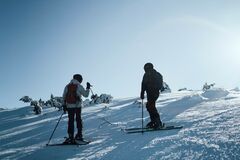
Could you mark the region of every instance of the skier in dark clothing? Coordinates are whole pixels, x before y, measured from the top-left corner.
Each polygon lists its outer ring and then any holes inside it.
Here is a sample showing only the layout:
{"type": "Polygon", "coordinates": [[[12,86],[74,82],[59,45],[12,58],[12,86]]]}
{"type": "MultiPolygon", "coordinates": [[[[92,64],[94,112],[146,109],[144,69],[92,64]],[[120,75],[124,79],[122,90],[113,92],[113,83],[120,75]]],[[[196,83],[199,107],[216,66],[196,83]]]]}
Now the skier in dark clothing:
{"type": "Polygon", "coordinates": [[[89,82],[87,82],[87,84],[86,91],[81,84],[81,83],[83,79],[81,75],[79,74],[75,74],[73,77],[73,78],[69,84],[65,87],[63,95],[64,105],[63,104],[65,114],[67,110],[68,114],[68,132],[69,138],[67,138],[65,142],[68,143],[75,143],[75,140],[83,141],[82,128],[81,110],[82,108],[82,100],[81,98],[82,96],[87,97],[89,96],[89,91],[91,86],[89,82]],[[77,127],[78,131],[74,139],[74,118],[76,114],[76,119],[77,127]]]}
{"type": "Polygon", "coordinates": [[[144,99],[144,93],[146,90],[147,96],[147,102],[146,106],[147,110],[149,113],[151,121],[148,123],[146,127],[152,128],[156,128],[163,127],[163,124],[160,119],[160,116],[157,109],[156,108],[156,102],[159,96],[161,90],[163,86],[163,80],[162,75],[153,68],[153,64],[151,63],[146,63],[144,66],[145,73],[143,77],[141,90],[141,94],[140,95],[141,99],[144,99]]]}

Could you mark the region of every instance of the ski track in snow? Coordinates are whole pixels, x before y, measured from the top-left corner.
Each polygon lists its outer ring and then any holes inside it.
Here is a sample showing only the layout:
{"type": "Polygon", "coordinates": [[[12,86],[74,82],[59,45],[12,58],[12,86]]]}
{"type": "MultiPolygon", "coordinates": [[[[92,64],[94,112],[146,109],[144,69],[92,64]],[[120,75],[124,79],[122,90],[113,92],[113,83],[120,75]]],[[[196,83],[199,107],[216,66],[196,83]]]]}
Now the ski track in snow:
{"type": "MultiPolygon", "coordinates": [[[[13,110],[4,110],[0,112],[0,159],[7,160],[57,159],[60,160],[97,160],[101,159],[108,160],[120,160],[124,159],[139,160],[170,160],[179,159],[183,160],[208,159],[214,159],[223,160],[227,159],[236,160],[240,159],[240,96],[239,92],[218,89],[203,93],[200,91],[187,91],[163,94],[159,98],[157,102],[157,107],[161,115],[161,119],[169,125],[182,125],[185,127],[180,130],[158,131],[141,134],[126,134],[121,130],[125,128],[136,127],[141,127],[141,101],[137,98],[116,99],[110,104],[103,104],[95,105],[83,108],[82,115],[84,126],[84,134],[85,138],[92,141],[89,145],[81,146],[64,146],[46,147],[47,142],[59,118],[61,113],[52,108],[45,109],[43,114],[37,116],[32,113],[30,107],[25,107],[13,110]]],[[[67,135],[67,115],[64,115],[53,137],[51,143],[57,143],[63,141],[63,137],[67,135]]],[[[149,115],[144,108],[144,123],[146,124],[149,120],[149,115]]]]}

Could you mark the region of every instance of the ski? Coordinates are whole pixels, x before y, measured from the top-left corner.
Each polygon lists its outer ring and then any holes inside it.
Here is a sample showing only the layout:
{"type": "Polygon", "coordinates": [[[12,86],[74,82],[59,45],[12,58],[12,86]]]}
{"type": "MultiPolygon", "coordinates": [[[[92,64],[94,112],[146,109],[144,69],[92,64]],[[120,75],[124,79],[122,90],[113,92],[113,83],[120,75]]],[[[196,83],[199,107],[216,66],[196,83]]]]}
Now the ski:
{"type": "MultiPolygon", "coordinates": [[[[135,130],[139,130],[144,129],[142,130],[150,129],[152,128],[146,127],[141,128],[143,127],[134,127],[132,128],[126,128],[123,130],[128,131],[135,130]]],[[[170,126],[166,126],[163,128],[171,128],[175,126],[172,125],[170,126]]]]}
{"type": "Polygon", "coordinates": [[[125,132],[130,134],[131,133],[139,133],[143,132],[158,131],[167,130],[180,129],[184,127],[182,126],[166,126],[162,128],[153,129],[155,128],[145,128],[147,127],[141,128],[132,128],[124,129],[125,132]]]}
{"type": "Polygon", "coordinates": [[[90,141],[76,141],[76,143],[63,143],[65,142],[61,143],[50,144],[46,144],[46,146],[75,146],[86,145],[92,142],[90,141]]]}

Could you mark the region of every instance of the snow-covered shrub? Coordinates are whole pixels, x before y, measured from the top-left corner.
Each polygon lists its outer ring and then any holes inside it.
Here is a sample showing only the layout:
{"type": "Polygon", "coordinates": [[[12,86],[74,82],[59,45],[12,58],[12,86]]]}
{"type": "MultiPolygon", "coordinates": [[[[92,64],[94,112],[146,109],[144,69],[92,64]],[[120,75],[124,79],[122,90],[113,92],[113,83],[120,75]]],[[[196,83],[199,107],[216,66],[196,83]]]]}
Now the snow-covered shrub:
{"type": "Polygon", "coordinates": [[[52,99],[52,106],[60,109],[62,107],[62,103],[60,102],[56,99],[52,99]]]}
{"type": "Polygon", "coordinates": [[[211,88],[213,89],[209,89],[205,91],[205,92],[201,94],[202,96],[202,97],[210,99],[215,99],[225,97],[230,93],[228,91],[222,88],[211,88]]]}
{"type": "Polygon", "coordinates": [[[215,83],[209,84],[205,83],[203,86],[203,89],[201,90],[205,91],[212,88],[213,86],[214,88],[215,83]]]}
{"type": "Polygon", "coordinates": [[[28,96],[23,96],[22,99],[21,97],[19,101],[23,101],[25,103],[29,103],[33,100],[28,96]]]}
{"type": "Polygon", "coordinates": [[[177,91],[186,91],[188,89],[186,88],[182,88],[177,91]]]}
{"type": "Polygon", "coordinates": [[[29,105],[34,107],[33,112],[36,114],[41,114],[43,105],[44,105],[44,102],[40,99],[39,101],[33,100],[29,96],[25,96],[21,98],[20,101],[23,101],[25,103],[29,103],[31,104],[29,105]]]}
{"type": "Polygon", "coordinates": [[[132,103],[138,105],[142,104],[141,100],[136,100],[132,103]]]}
{"type": "Polygon", "coordinates": [[[138,108],[142,107],[142,100],[135,100],[133,103],[133,105],[140,107],[138,108]]]}
{"type": "Polygon", "coordinates": [[[91,101],[88,99],[87,99],[83,101],[83,105],[84,107],[89,106],[91,101]]]}
{"type": "Polygon", "coordinates": [[[43,107],[45,103],[42,99],[39,99],[38,104],[39,102],[39,105],[43,107]]]}
{"type": "Polygon", "coordinates": [[[112,101],[113,97],[110,95],[106,94],[102,94],[99,96],[96,94],[91,96],[91,102],[90,100],[89,104],[98,104],[105,103],[109,103],[112,101]]]}
{"type": "Polygon", "coordinates": [[[46,106],[58,108],[60,110],[62,110],[63,98],[61,97],[55,97],[52,95],[51,94],[50,100],[46,101],[45,104],[46,106]]]}
{"type": "Polygon", "coordinates": [[[240,91],[239,87],[235,87],[235,88],[230,91],[240,92],[238,91],[240,91]]]}
{"type": "Polygon", "coordinates": [[[39,103],[38,101],[31,101],[30,105],[34,107],[33,112],[35,112],[35,114],[41,114],[42,112],[42,108],[39,103]]]}

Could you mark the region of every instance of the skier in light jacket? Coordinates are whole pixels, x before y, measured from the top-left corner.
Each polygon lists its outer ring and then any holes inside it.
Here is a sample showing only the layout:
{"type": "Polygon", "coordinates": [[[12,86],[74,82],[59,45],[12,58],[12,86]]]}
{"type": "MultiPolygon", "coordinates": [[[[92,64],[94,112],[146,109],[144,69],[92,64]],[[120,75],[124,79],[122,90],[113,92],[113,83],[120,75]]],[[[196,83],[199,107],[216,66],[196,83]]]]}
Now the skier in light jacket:
{"type": "Polygon", "coordinates": [[[68,114],[68,133],[69,137],[67,138],[65,142],[68,143],[75,143],[75,140],[78,140],[83,141],[82,128],[81,110],[82,108],[83,103],[82,102],[82,96],[87,97],[89,96],[89,91],[91,86],[89,82],[87,82],[87,86],[85,90],[81,84],[83,79],[81,75],[79,74],[75,74],[69,84],[67,84],[64,90],[63,95],[64,104],[63,106],[65,114],[67,110],[68,114]],[[74,118],[76,114],[77,132],[74,139],[74,118]]]}

